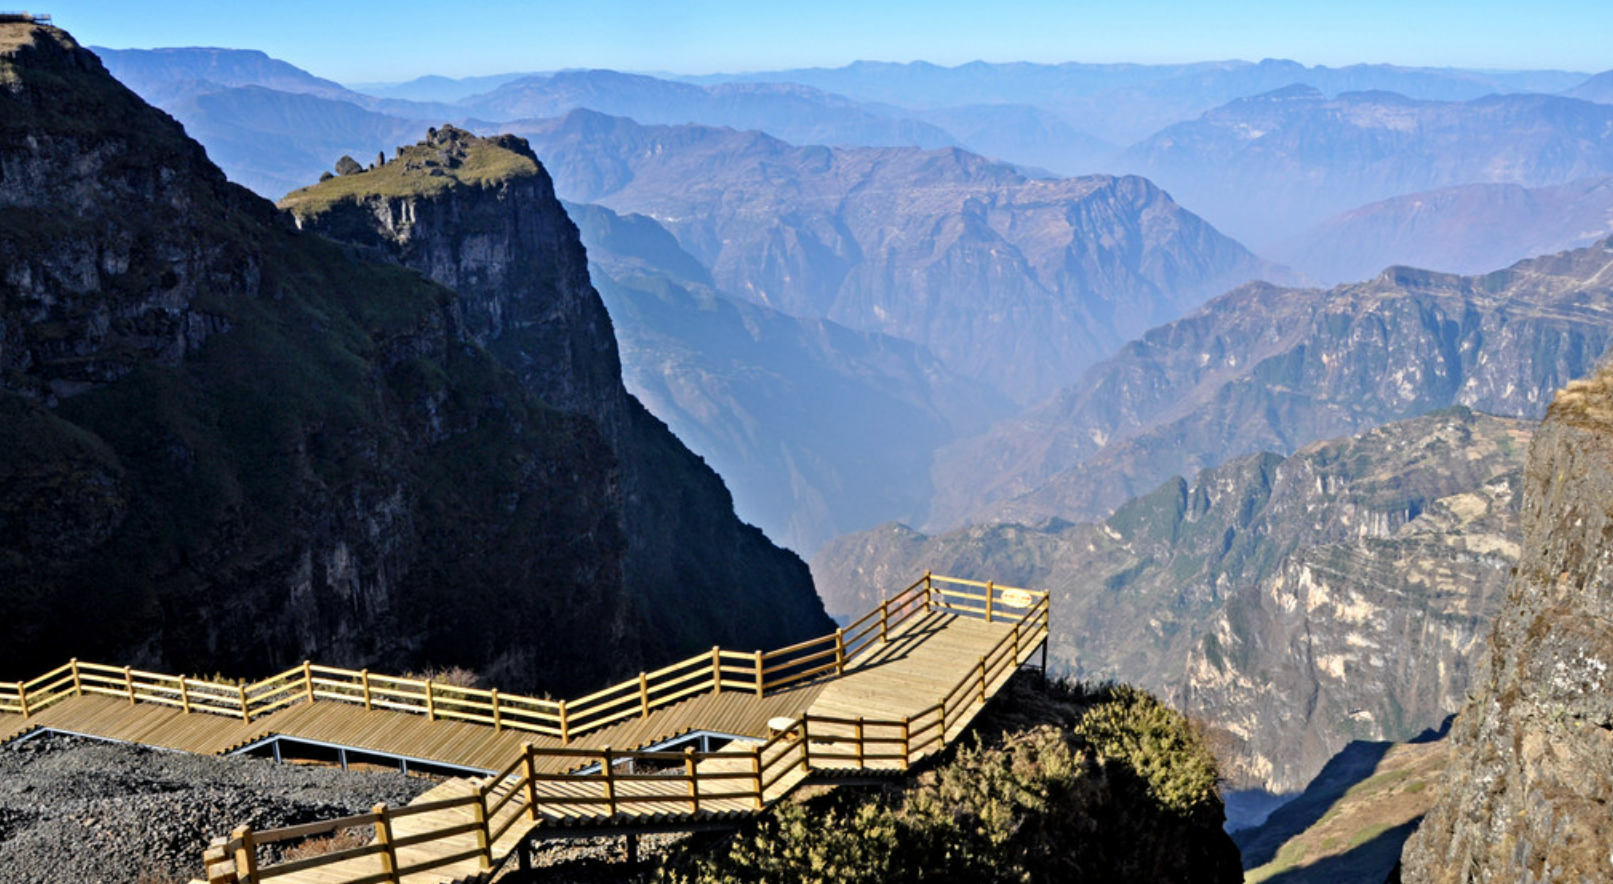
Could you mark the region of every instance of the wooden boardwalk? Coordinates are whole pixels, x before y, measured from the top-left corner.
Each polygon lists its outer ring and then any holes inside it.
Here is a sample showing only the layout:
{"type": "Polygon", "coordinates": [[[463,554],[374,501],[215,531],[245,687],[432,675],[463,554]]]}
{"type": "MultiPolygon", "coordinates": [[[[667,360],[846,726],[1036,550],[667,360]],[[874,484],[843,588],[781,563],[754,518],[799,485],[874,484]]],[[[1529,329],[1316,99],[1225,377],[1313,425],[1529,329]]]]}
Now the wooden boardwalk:
{"type": "Polygon", "coordinates": [[[1016,670],[1045,645],[1048,620],[1047,594],[928,575],[862,618],[830,636],[771,652],[740,653],[716,649],[570,703],[509,696],[307,664],[254,685],[232,686],[76,662],[16,687],[11,702],[0,683],[0,743],[44,729],[206,754],[224,754],[277,738],[484,773],[445,782],[407,806],[277,830],[237,829],[206,852],[206,881],[303,884],[483,881],[530,840],[604,833],[691,828],[748,819],[811,778],[898,775],[955,740],[1016,670]],[[260,865],[264,845],[298,841],[352,827],[367,833],[368,845],[308,859],[260,865]],[[734,738],[717,752],[652,750],[698,733],[734,738]]]}

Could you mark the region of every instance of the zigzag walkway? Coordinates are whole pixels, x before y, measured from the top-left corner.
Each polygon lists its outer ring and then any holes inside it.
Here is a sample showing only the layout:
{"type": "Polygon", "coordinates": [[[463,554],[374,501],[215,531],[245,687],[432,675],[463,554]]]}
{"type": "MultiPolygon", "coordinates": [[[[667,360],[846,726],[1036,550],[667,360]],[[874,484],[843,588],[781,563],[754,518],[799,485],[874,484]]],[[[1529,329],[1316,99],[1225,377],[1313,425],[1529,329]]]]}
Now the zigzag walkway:
{"type": "Polygon", "coordinates": [[[447,781],[407,806],[276,830],[238,829],[208,849],[205,861],[210,884],[275,881],[291,884],[420,884],[485,880],[534,839],[726,826],[760,813],[807,779],[898,775],[956,738],[997,690],[1046,643],[1049,601],[1045,593],[927,575],[867,615],[829,636],[770,652],[711,651],[575,701],[549,701],[307,664],[256,684],[237,686],[74,662],[10,690],[0,683],[0,743],[44,732],[64,732],[217,755],[290,740],[488,775],[447,781]],[[287,862],[280,859],[286,845],[348,828],[370,836],[367,845],[287,862]],[[732,740],[716,752],[663,751],[702,736],[732,740]]]}

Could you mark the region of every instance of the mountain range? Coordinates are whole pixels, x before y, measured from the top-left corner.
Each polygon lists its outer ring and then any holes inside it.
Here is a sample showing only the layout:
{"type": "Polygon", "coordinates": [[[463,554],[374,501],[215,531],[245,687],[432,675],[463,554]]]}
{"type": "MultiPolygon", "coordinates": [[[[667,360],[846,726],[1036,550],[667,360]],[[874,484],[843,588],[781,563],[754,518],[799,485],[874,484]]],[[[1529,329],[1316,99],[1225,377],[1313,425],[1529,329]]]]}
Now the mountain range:
{"type": "Polygon", "coordinates": [[[1530,188],[1515,184],[1471,184],[1400,196],[1352,209],[1328,219],[1293,238],[1274,245],[1266,251],[1314,279],[1330,284],[1368,278],[1389,265],[1403,265],[1454,273],[1473,274],[1499,268],[1529,257],[1582,247],[1613,234],[1613,177],[1592,177],[1550,187],[1530,188]]]}
{"type": "Polygon", "coordinates": [[[1498,415],[1537,419],[1557,388],[1591,370],[1613,339],[1613,282],[1604,270],[1613,260],[1613,240],[1595,246],[1525,261],[1503,271],[1468,277],[1391,267],[1373,280],[1327,289],[1285,289],[1256,283],[1223,295],[1184,319],[1151,330],[1056,395],[979,438],[956,444],[938,455],[931,526],[942,528],[979,520],[1037,522],[1047,518],[1095,518],[1173,475],[1185,475],[1257,450],[1289,452],[1304,444],[1457,404],[1498,415]]]}
{"type": "Polygon", "coordinates": [[[713,286],[709,272],[654,220],[640,215],[622,216],[598,205],[569,204],[586,246],[594,280],[610,312],[622,353],[627,388],[722,475],[734,494],[737,513],[791,548],[810,552],[837,535],[868,528],[899,514],[921,515],[932,493],[929,464],[937,446],[984,430],[991,421],[1011,414],[1011,406],[988,387],[953,375],[921,346],[885,335],[855,331],[825,319],[798,318],[721,292],[713,286]]]}
{"type": "Polygon", "coordinates": [[[1258,62],[1226,61],[1179,64],[1052,64],[975,62],[949,67],[924,62],[898,63],[863,61],[836,68],[798,69],[689,78],[697,82],[797,82],[859,100],[925,110],[974,105],[1023,104],[1051,110],[1075,128],[1112,143],[1129,144],[1175,122],[1188,120],[1229,101],[1296,84],[1308,85],[1330,95],[1352,91],[1385,90],[1420,99],[1462,101],[1496,93],[1527,92],[1556,93],[1583,85],[1587,74],[1563,71],[1484,71],[1363,64],[1342,67],[1308,66],[1290,60],[1266,59],[1258,62]]]}
{"type": "Polygon", "coordinates": [[[958,375],[990,384],[1016,402],[1040,398],[1135,333],[1187,311],[1214,293],[1251,278],[1287,278],[1285,270],[1261,261],[1139,177],[1091,176],[1075,179],[1039,179],[958,149],[842,148],[791,145],[764,134],[693,126],[652,126],[578,110],[559,120],[508,124],[546,158],[562,197],[656,218],[726,291],[796,316],[827,318],[858,330],[885,334],[922,344],[958,375]]]}
{"type": "Polygon", "coordinates": [[[1492,95],[1465,101],[1420,100],[1389,92],[1350,92],[1331,97],[1312,87],[1297,85],[1229,102],[1192,120],[1176,123],[1131,146],[1118,161],[1120,168],[1150,177],[1233,236],[1260,248],[1290,237],[1329,216],[1372,201],[1444,187],[1478,183],[1508,183],[1538,188],[1613,173],[1613,106],[1570,98],[1538,94],[1492,95]]]}

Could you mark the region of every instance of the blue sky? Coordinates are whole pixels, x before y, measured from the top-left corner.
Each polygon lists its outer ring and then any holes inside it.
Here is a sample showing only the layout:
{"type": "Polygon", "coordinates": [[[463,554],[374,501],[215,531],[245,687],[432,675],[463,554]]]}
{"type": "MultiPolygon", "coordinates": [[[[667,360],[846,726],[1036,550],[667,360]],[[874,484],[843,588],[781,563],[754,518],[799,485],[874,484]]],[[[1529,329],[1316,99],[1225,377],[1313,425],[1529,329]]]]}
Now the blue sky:
{"type": "Polygon", "coordinates": [[[85,44],[124,48],[201,45],[260,49],[323,76],[345,82],[397,81],[432,72],[453,76],[580,67],[687,73],[734,72],[814,65],[836,66],[860,59],[956,64],[977,59],[989,61],[1171,62],[1278,57],[1328,66],[1362,62],[1506,69],[1555,68],[1596,72],[1613,68],[1613,16],[1605,0],[1477,0],[1317,2],[1310,0],[1130,0],[1123,2],[980,0],[836,0],[783,4],[762,0],[586,0],[457,4],[408,0],[277,0],[273,2],[140,2],[136,0],[65,0],[39,5],[85,44]]]}

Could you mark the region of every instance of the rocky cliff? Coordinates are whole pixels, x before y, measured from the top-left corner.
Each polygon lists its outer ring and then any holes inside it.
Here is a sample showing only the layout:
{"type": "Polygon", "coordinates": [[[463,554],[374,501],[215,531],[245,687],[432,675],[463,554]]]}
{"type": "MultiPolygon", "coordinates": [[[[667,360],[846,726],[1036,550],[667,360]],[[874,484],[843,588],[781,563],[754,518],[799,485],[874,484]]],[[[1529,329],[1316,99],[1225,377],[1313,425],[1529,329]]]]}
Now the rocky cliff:
{"type": "MultiPolygon", "coordinates": [[[[8,678],[26,677],[71,655],[176,671],[257,674],[312,657],[335,664],[396,669],[433,665],[468,665],[513,688],[571,690],[634,670],[699,624],[747,647],[819,630],[822,620],[789,618],[816,605],[800,562],[763,544],[746,547],[746,531],[714,538],[693,530],[676,540],[725,569],[757,564],[756,581],[679,574],[685,604],[670,611],[630,591],[623,473],[598,422],[584,412],[555,409],[477,338],[464,297],[404,269],[296,230],[274,207],[229,183],[173,120],[139,101],[61,30],[0,25],[0,401],[0,617],[8,626],[0,663],[8,678]],[[761,619],[735,600],[749,591],[764,597],[761,619]]],[[[714,498],[676,487],[702,507],[714,498]]]]}
{"type": "Polygon", "coordinates": [[[1601,881],[1613,874],[1613,818],[1607,811],[1613,796],[1613,671],[1613,576],[1608,569],[1613,513],[1613,371],[1605,367],[1589,379],[1571,383],[1556,397],[1531,447],[1524,494],[1522,554],[1468,701],[1452,728],[1450,761],[1439,799],[1405,849],[1403,879],[1409,882],[1496,882],[1601,881]]]}
{"type": "Polygon", "coordinates": [[[1499,605],[1500,589],[1516,556],[1516,489],[1528,435],[1527,425],[1455,408],[1304,448],[1289,457],[1254,454],[1164,485],[1126,503],[1101,523],[985,524],[931,537],[896,524],[839,539],[814,556],[813,567],[832,613],[864,605],[880,585],[916,567],[1054,591],[1051,665],[1085,679],[1119,678],[1161,692],[1220,731],[1224,767],[1234,785],[1296,791],[1351,739],[1405,739],[1438,724],[1462,702],[1483,629],[1499,605]]]}
{"type": "Polygon", "coordinates": [[[512,136],[485,139],[445,126],[375,169],[331,179],[288,195],[281,203],[304,229],[375,249],[460,293],[461,319],[469,335],[517,373],[530,391],[556,409],[585,416],[597,425],[620,472],[623,527],[627,541],[624,578],[630,594],[658,626],[644,643],[659,654],[685,653],[712,644],[784,642],[828,629],[803,564],[734,517],[732,500],[719,477],[625,390],[611,321],[589,278],[587,261],[575,227],[556,198],[550,180],[525,142],[512,136]],[[725,617],[706,623],[698,615],[716,598],[724,597],[725,617]]]}

